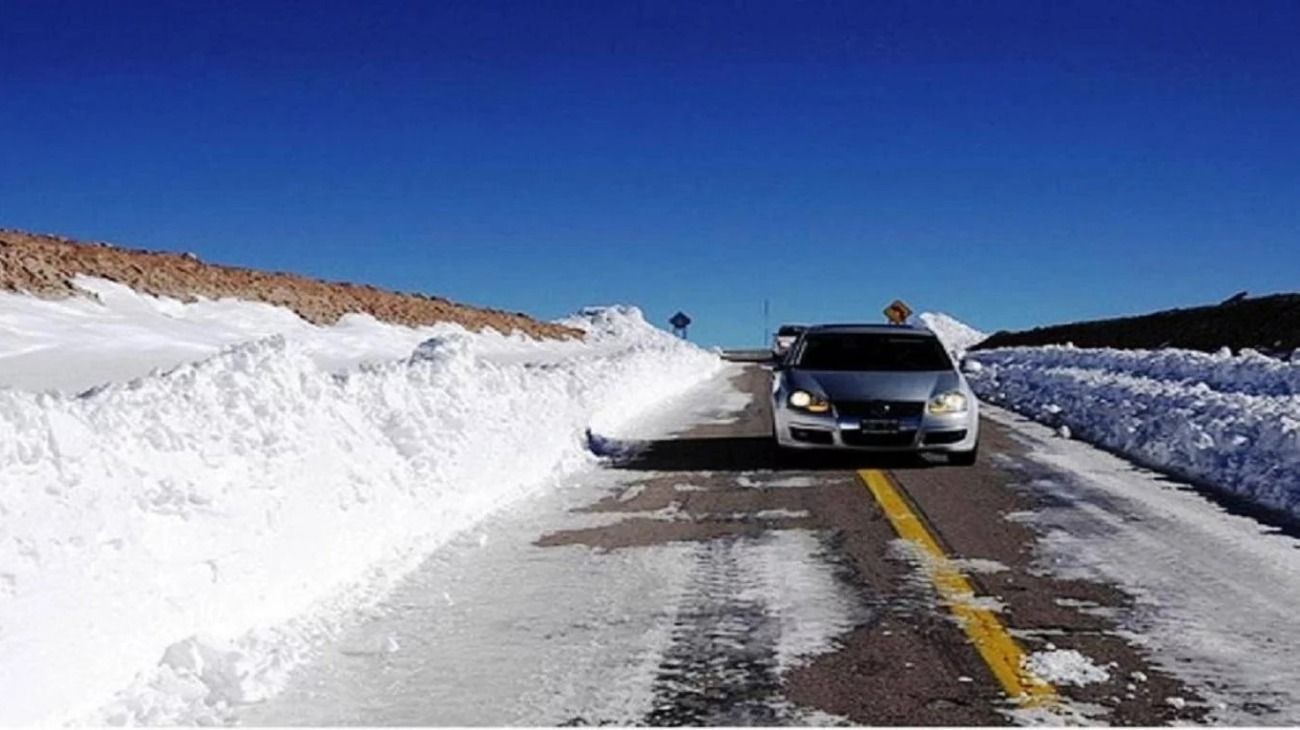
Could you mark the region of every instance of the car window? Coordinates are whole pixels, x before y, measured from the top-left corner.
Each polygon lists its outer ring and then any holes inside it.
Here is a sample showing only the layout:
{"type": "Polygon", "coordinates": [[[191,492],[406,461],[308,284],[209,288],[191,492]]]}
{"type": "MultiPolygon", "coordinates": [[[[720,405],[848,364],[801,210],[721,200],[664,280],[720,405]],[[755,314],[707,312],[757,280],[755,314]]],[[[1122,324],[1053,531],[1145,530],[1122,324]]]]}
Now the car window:
{"type": "Polygon", "coordinates": [[[811,370],[842,371],[932,371],[953,369],[951,359],[937,338],[869,333],[839,333],[806,336],[795,367],[811,370]]]}

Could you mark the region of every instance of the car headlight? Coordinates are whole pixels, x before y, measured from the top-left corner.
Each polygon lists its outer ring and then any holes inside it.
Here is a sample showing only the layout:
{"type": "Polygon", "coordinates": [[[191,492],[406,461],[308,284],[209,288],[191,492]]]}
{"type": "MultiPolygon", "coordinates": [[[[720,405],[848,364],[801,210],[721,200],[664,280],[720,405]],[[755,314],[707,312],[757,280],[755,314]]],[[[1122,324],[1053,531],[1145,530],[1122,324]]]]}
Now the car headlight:
{"type": "Polygon", "coordinates": [[[931,399],[928,405],[928,413],[939,415],[967,412],[968,406],[968,400],[966,395],[957,391],[952,391],[939,394],[931,399]]]}
{"type": "Polygon", "coordinates": [[[804,390],[796,390],[791,393],[788,400],[789,405],[794,408],[807,411],[811,413],[824,413],[829,411],[830,405],[828,401],[804,390]]]}

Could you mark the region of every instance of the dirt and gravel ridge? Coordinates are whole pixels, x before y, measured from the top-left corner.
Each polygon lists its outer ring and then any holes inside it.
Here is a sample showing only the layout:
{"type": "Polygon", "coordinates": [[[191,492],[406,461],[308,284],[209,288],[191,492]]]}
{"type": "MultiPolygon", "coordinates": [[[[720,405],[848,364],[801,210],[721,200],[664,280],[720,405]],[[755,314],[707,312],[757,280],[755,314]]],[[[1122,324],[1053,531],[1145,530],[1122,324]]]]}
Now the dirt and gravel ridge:
{"type": "Polygon", "coordinates": [[[1171,347],[1212,352],[1224,347],[1237,351],[1247,348],[1270,354],[1288,355],[1300,347],[1300,294],[1292,293],[1250,298],[1243,292],[1215,305],[1168,310],[1144,315],[1048,326],[1017,332],[998,331],[971,349],[977,350],[1007,347],[1036,346],[1071,343],[1079,347],[1133,349],[1154,349],[1171,347]]]}
{"type": "Polygon", "coordinates": [[[578,330],[536,320],[527,315],[464,305],[440,297],[386,291],[368,285],[328,282],[288,273],[270,272],[203,262],[191,254],[135,250],[100,242],[80,242],[57,236],[0,228],[0,290],[24,292],[47,298],[62,298],[81,294],[71,283],[77,274],[113,280],[143,293],[182,300],[232,298],[263,302],[288,308],[311,323],[328,326],[347,313],[366,313],[382,321],[411,326],[453,321],[475,331],[490,328],[505,333],[516,331],[535,337],[548,339],[581,337],[578,330]]]}

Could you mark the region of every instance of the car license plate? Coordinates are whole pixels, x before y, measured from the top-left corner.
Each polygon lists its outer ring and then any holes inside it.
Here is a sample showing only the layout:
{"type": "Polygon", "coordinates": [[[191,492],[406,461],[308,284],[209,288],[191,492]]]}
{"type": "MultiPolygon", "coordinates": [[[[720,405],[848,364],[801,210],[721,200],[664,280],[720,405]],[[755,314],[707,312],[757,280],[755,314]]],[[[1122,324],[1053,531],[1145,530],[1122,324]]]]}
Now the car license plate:
{"type": "Polygon", "coordinates": [[[898,431],[900,427],[899,421],[894,419],[866,419],[861,422],[861,429],[863,432],[878,433],[893,433],[898,431]]]}

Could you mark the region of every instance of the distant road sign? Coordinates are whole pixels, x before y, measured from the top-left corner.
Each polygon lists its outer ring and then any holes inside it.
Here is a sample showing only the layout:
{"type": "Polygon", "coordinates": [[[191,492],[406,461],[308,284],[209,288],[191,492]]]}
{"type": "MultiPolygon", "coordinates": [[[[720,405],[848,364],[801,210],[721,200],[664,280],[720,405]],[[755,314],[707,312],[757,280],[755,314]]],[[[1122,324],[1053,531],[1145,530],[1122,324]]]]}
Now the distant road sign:
{"type": "Polygon", "coordinates": [[[669,321],[673,328],[674,334],[684,339],[686,338],[687,327],[692,321],[690,317],[683,312],[678,311],[669,321]]]}
{"type": "Polygon", "coordinates": [[[904,324],[912,314],[911,308],[904,302],[896,299],[887,306],[883,311],[884,314],[889,321],[894,324],[904,324]]]}

